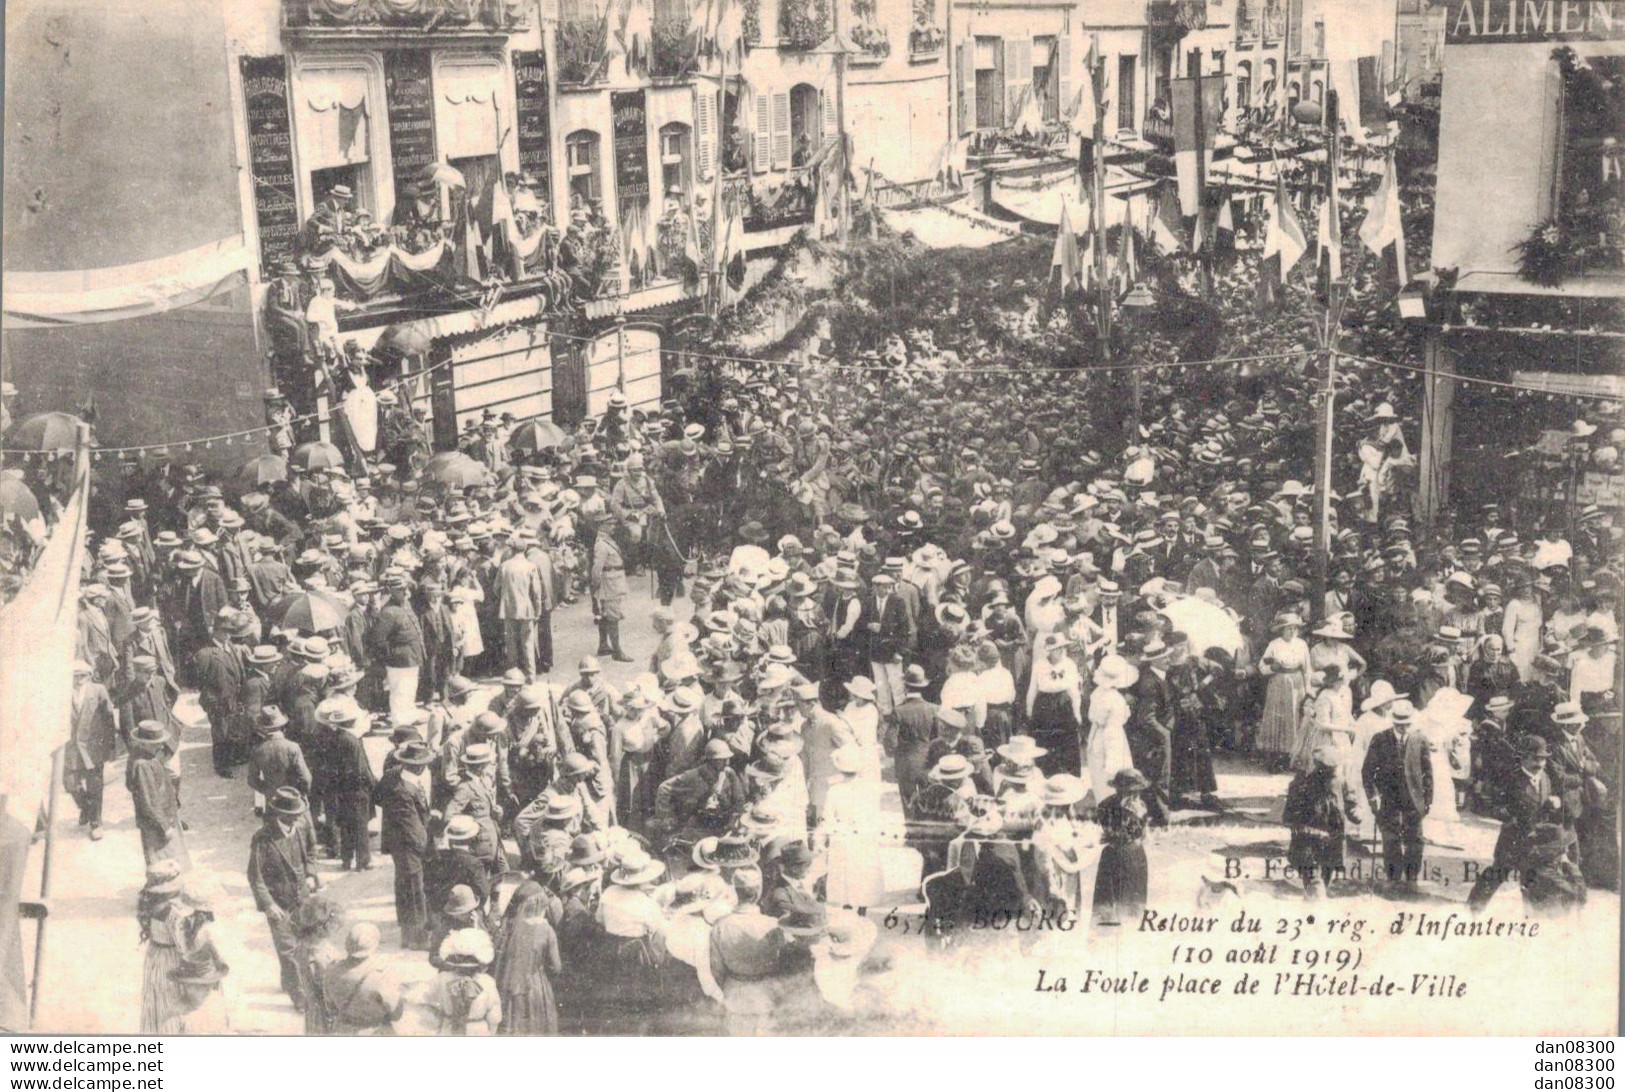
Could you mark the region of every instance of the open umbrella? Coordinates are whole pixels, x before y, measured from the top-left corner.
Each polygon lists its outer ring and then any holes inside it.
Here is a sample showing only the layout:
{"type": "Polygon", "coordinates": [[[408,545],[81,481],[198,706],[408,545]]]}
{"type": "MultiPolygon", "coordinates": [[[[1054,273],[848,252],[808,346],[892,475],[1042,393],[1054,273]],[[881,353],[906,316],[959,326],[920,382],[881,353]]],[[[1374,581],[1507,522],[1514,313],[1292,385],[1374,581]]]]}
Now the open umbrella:
{"type": "Polygon", "coordinates": [[[238,479],[255,486],[262,486],[287,479],[287,461],[279,456],[267,454],[255,457],[244,463],[237,472],[238,479]]]}
{"type": "Polygon", "coordinates": [[[427,183],[446,186],[453,188],[465,188],[467,184],[465,178],[460,171],[444,163],[433,163],[424,172],[422,180],[427,183]]]}
{"type": "Polygon", "coordinates": [[[18,422],[5,436],[7,447],[37,451],[56,451],[73,450],[76,445],[79,425],[83,423],[79,418],[67,413],[53,411],[32,415],[18,422]]]}
{"type": "Polygon", "coordinates": [[[344,606],[337,601],[315,592],[299,592],[284,596],[270,604],[267,613],[270,622],[285,629],[295,629],[308,633],[334,630],[342,624],[347,612],[344,606]]]}
{"type": "Polygon", "coordinates": [[[447,461],[432,469],[426,468],[426,473],[437,482],[446,485],[467,488],[485,484],[488,476],[485,466],[464,455],[463,461],[447,461]]]}
{"type": "Polygon", "coordinates": [[[403,358],[421,354],[431,349],[433,338],[423,323],[415,322],[403,322],[391,325],[382,332],[375,343],[373,351],[380,359],[403,358]]]}
{"type": "Polygon", "coordinates": [[[293,450],[291,464],[308,471],[344,467],[344,460],[342,454],[337,447],[324,441],[312,441],[300,445],[293,450]]]}
{"type": "Polygon", "coordinates": [[[1217,647],[1234,656],[1242,648],[1242,637],[1238,624],[1221,606],[1193,597],[1181,597],[1170,602],[1161,610],[1173,623],[1174,629],[1188,635],[1192,653],[1201,654],[1217,647]]]}
{"type": "Polygon", "coordinates": [[[554,422],[542,420],[531,420],[519,425],[510,435],[509,444],[512,448],[524,452],[535,452],[560,447],[566,443],[567,437],[564,431],[554,422]]]}
{"type": "Polygon", "coordinates": [[[0,481],[0,513],[12,514],[25,523],[40,518],[40,509],[37,499],[29,488],[20,480],[8,478],[0,481]]]}
{"type": "Polygon", "coordinates": [[[424,465],[423,470],[425,474],[433,475],[449,466],[458,466],[470,463],[478,465],[472,457],[461,451],[441,451],[430,457],[424,465]]]}

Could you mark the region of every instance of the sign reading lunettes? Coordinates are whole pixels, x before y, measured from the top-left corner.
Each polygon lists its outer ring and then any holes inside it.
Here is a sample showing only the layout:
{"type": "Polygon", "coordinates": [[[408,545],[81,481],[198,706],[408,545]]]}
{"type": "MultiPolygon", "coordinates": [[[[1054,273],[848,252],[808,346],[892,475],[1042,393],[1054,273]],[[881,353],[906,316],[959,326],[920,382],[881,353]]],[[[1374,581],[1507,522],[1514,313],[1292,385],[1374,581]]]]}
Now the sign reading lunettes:
{"type": "Polygon", "coordinates": [[[617,192],[621,199],[647,197],[649,193],[647,134],[647,115],[644,91],[612,93],[611,98],[617,192]]]}
{"type": "Polygon", "coordinates": [[[246,116],[250,173],[252,178],[254,209],[258,232],[262,271],[269,277],[280,263],[293,260],[300,225],[295,190],[285,62],[283,56],[255,57],[245,56],[240,59],[246,116]]]}
{"type": "Polygon", "coordinates": [[[1485,44],[1560,41],[1625,39],[1625,0],[1449,0],[1446,23],[1447,44],[1485,44]]]}
{"type": "Polygon", "coordinates": [[[392,50],[385,53],[386,96],[394,183],[397,197],[405,195],[436,159],[433,109],[433,95],[429,54],[414,50],[392,50]]]}

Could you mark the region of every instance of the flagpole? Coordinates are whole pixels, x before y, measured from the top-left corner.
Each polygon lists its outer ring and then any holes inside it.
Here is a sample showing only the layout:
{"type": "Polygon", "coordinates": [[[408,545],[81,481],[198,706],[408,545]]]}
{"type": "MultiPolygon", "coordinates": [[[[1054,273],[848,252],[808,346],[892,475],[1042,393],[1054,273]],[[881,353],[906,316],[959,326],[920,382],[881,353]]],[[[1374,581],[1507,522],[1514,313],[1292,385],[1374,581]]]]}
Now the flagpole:
{"type": "MultiPolygon", "coordinates": [[[[1090,75],[1094,108],[1092,182],[1092,229],[1095,234],[1094,256],[1097,285],[1097,331],[1100,361],[1111,359],[1111,292],[1106,278],[1104,186],[1105,160],[1104,150],[1105,136],[1103,100],[1104,90],[1104,60],[1100,51],[1099,32],[1091,32],[1092,63],[1090,75]]],[[[1139,378],[1137,369],[1132,372],[1135,393],[1136,425],[1138,420],[1139,378]]]]}
{"type": "MultiPolygon", "coordinates": [[[[1311,613],[1316,620],[1324,618],[1326,593],[1329,585],[1329,563],[1331,544],[1331,503],[1335,432],[1334,421],[1337,360],[1336,344],[1345,291],[1345,282],[1328,278],[1321,342],[1323,381],[1320,410],[1316,424],[1316,489],[1314,575],[1314,596],[1311,613]]],[[[1327,222],[1334,231],[1339,219],[1336,215],[1338,156],[1338,104],[1336,92],[1328,88],[1325,94],[1325,113],[1328,179],[1325,199],[1334,203],[1327,222]]]]}

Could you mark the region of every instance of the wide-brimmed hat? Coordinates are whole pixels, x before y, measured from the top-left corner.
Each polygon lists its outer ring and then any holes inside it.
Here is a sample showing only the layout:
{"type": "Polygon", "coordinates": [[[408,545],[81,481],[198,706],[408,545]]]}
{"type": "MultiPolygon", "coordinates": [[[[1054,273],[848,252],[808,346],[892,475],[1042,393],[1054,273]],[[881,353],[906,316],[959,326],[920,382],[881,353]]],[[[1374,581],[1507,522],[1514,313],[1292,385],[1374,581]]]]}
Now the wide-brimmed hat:
{"type": "Polygon", "coordinates": [[[969,779],[975,772],[972,763],[964,756],[957,753],[950,753],[942,756],[928,774],[929,780],[940,783],[956,783],[969,779]]]}
{"type": "Polygon", "coordinates": [[[822,903],[807,903],[792,907],[784,916],[778,918],[778,927],[781,932],[789,936],[800,937],[821,937],[827,932],[827,915],[822,903]]]}
{"type": "Polygon", "coordinates": [[[663,863],[650,857],[647,853],[640,850],[623,858],[621,865],[610,874],[610,883],[621,886],[640,886],[657,880],[666,872],[663,863]]]}
{"type": "Polygon", "coordinates": [[[843,686],[847,693],[857,699],[873,703],[877,698],[877,691],[873,680],[865,676],[859,675],[847,681],[843,686]]]}
{"type": "Polygon", "coordinates": [[[1379,679],[1373,683],[1370,693],[1361,703],[1361,712],[1368,712],[1380,706],[1408,696],[1404,693],[1396,692],[1392,684],[1385,680],[1379,679]]]}
{"type": "Polygon", "coordinates": [[[294,817],[305,814],[308,810],[308,803],[299,791],[290,787],[283,787],[276,790],[267,800],[266,807],[271,811],[283,816],[294,817]]]}
{"type": "Polygon", "coordinates": [[[1105,686],[1120,690],[1130,687],[1138,680],[1139,674],[1138,669],[1121,656],[1114,654],[1107,654],[1101,661],[1091,677],[1096,686],[1105,686]]]}
{"type": "Polygon", "coordinates": [[[495,957],[493,941],[483,929],[471,927],[451,932],[440,945],[439,958],[441,964],[454,967],[485,967],[494,962],[495,957]]]}
{"type": "Polygon", "coordinates": [[[1150,782],[1144,774],[1132,767],[1125,767],[1117,772],[1110,780],[1110,785],[1119,792],[1142,791],[1150,786],[1150,782]]]}
{"type": "Polygon", "coordinates": [[[1038,758],[1048,754],[1048,749],[1038,746],[1034,738],[1026,735],[1014,735],[1005,743],[997,747],[996,752],[999,756],[1016,765],[1025,766],[1034,764],[1038,758]]]}
{"type": "Polygon", "coordinates": [[[434,758],[434,752],[427,744],[419,740],[408,740],[395,750],[392,754],[393,759],[398,764],[412,768],[423,768],[431,764],[434,758]]]}
{"type": "Polygon", "coordinates": [[[174,982],[185,985],[214,985],[223,980],[229,972],[229,965],[206,953],[200,956],[189,958],[183,958],[179,964],[169,971],[168,977],[174,982]]]}
{"type": "Polygon", "coordinates": [[[1287,611],[1277,615],[1271,624],[1271,630],[1278,630],[1293,626],[1300,627],[1304,624],[1301,616],[1294,612],[1287,611]]]}
{"type": "Polygon", "coordinates": [[[1590,718],[1578,703],[1570,702],[1566,702],[1556,705],[1551,715],[1551,720],[1554,724],[1563,725],[1582,725],[1588,722],[1590,718]]]}
{"type": "Polygon", "coordinates": [[[444,832],[447,841],[454,844],[471,841],[479,836],[480,830],[479,822],[472,815],[462,814],[454,817],[447,822],[444,832]]]}
{"type": "Polygon", "coordinates": [[[450,889],[446,902],[442,908],[443,915],[447,917],[458,917],[473,913],[479,906],[478,898],[470,886],[462,884],[457,884],[450,889]]]}
{"type": "Polygon", "coordinates": [[[1049,777],[1044,784],[1042,797],[1044,805],[1050,807],[1068,807],[1082,800],[1087,790],[1081,778],[1075,775],[1064,773],[1058,773],[1049,777]]]}
{"type": "Polygon", "coordinates": [[[1343,627],[1341,619],[1335,617],[1327,620],[1311,631],[1313,635],[1338,640],[1351,640],[1352,636],[1343,627]]]}

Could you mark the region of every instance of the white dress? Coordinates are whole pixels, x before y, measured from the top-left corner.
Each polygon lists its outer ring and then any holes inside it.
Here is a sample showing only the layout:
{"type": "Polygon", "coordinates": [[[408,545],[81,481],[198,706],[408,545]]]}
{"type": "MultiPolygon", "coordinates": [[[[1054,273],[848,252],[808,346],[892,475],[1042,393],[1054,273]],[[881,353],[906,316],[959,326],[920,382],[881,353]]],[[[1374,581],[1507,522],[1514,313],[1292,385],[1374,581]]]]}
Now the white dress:
{"type": "Polygon", "coordinates": [[[879,781],[860,777],[850,779],[837,777],[828,788],[819,830],[826,854],[826,900],[830,905],[860,907],[879,905],[885,895],[880,842],[882,823],[879,781]]]}
{"type": "Polygon", "coordinates": [[[851,730],[853,744],[861,749],[864,757],[864,765],[859,777],[871,779],[876,782],[881,781],[881,749],[878,737],[879,723],[879,711],[877,706],[871,703],[866,704],[850,703],[840,713],[841,718],[851,730]]]}
{"type": "Polygon", "coordinates": [[[1133,763],[1125,728],[1129,713],[1127,702],[1118,690],[1103,686],[1096,688],[1090,696],[1088,713],[1089,731],[1086,758],[1090,784],[1097,804],[1115,793],[1110,784],[1112,778],[1121,770],[1132,767],[1133,763]]]}

